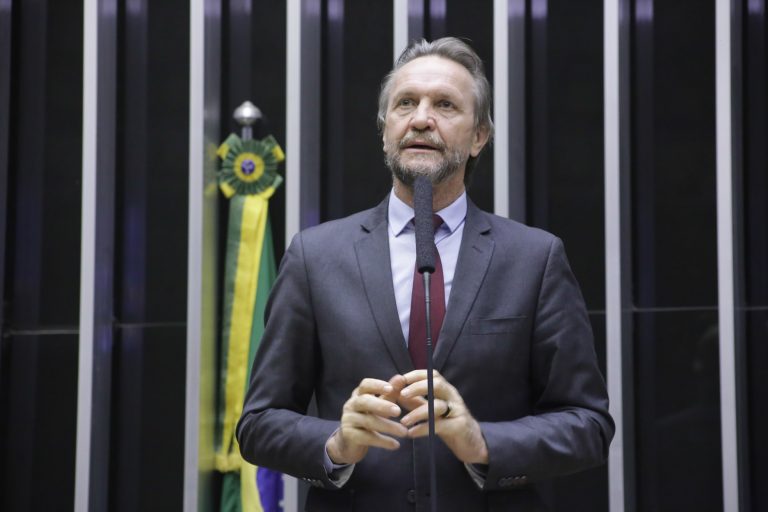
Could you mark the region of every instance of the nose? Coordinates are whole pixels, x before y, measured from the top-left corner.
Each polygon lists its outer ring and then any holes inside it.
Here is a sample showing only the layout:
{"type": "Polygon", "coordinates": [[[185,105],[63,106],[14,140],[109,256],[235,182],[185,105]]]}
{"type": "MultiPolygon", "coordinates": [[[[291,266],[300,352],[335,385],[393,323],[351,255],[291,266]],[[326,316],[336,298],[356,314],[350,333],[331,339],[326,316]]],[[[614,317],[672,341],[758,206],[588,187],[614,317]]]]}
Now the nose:
{"type": "Polygon", "coordinates": [[[426,101],[421,101],[418,106],[413,112],[409,125],[412,129],[421,131],[434,129],[435,125],[435,121],[431,105],[426,101]]]}

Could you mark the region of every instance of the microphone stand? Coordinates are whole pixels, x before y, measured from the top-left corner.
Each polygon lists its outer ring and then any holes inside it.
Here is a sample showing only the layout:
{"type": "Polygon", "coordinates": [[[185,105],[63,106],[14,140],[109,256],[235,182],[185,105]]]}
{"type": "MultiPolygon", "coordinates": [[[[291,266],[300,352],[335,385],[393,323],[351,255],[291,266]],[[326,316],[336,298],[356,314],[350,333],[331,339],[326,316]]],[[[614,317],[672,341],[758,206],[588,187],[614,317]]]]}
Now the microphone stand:
{"type": "Polygon", "coordinates": [[[430,287],[431,273],[425,270],[422,274],[424,286],[425,300],[426,347],[427,349],[427,377],[428,393],[427,397],[428,407],[428,457],[430,488],[430,508],[431,512],[436,512],[437,493],[436,478],[436,468],[434,447],[435,441],[434,387],[433,378],[433,369],[434,365],[432,340],[431,331],[431,300],[430,287]]]}
{"type": "Polygon", "coordinates": [[[417,261],[417,269],[422,275],[424,285],[427,362],[427,379],[428,391],[427,395],[428,415],[428,466],[430,485],[430,512],[436,512],[437,490],[436,479],[435,448],[435,416],[434,412],[433,351],[431,329],[431,308],[430,281],[431,275],[435,270],[435,254],[437,250],[434,241],[434,227],[432,222],[433,204],[432,184],[426,176],[418,176],[414,182],[414,215],[417,261]]]}

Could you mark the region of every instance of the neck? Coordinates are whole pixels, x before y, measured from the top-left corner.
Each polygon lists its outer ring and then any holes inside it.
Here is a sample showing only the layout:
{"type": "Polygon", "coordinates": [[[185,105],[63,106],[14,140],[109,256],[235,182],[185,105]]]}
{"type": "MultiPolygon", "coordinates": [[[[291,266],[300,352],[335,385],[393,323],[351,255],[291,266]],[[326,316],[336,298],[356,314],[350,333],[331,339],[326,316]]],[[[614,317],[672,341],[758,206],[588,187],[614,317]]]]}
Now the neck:
{"type": "MultiPolygon", "coordinates": [[[[433,212],[439,211],[451,204],[464,192],[463,173],[456,173],[447,180],[433,187],[433,212]]],[[[401,200],[413,208],[413,187],[405,184],[395,178],[393,184],[395,195],[401,200]]]]}

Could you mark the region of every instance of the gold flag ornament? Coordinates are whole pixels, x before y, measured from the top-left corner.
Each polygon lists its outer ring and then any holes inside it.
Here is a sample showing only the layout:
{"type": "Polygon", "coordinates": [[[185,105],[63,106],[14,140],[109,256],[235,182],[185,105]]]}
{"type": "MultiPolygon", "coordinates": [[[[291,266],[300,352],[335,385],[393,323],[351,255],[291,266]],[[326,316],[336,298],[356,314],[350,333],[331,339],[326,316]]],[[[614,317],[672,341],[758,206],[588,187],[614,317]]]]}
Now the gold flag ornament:
{"type": "Polygon", "coordinates": [[[282,182],[282,178],[277,172],[278,163],[282,162],[285,158],[284,154],[274,137],[270,135],[260,140],[242,140],[237,134],[230,134],[217,151],[218,156],[223,160],[218,179],[220,188],[227,198],[231,198],[234,194],[245,195],[255,195],[260,194],[269,189],[276,189],[282,182]]]}

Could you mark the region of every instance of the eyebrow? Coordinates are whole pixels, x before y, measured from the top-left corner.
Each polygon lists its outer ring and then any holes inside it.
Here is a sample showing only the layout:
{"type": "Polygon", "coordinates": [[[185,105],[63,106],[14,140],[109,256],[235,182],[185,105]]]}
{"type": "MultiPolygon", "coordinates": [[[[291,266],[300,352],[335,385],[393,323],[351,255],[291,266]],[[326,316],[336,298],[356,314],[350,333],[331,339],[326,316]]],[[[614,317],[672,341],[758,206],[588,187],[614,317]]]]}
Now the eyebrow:
{"type": "Polygon", "coordinates": [[[462,98],[462,96],[456,92],[451,90],[442,88],[428,93],[420,92],[412,87],[408,87],[399,91],[394,91],[391,97],[394,100],[404,97],[411,96],[418,96],[425,94],[431,97],[435,97],[449,99],[458,104],[462,98]]]}

